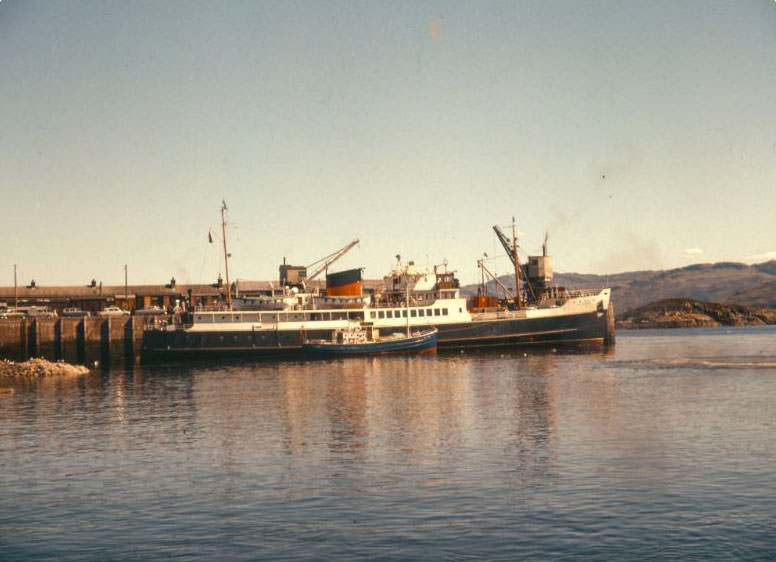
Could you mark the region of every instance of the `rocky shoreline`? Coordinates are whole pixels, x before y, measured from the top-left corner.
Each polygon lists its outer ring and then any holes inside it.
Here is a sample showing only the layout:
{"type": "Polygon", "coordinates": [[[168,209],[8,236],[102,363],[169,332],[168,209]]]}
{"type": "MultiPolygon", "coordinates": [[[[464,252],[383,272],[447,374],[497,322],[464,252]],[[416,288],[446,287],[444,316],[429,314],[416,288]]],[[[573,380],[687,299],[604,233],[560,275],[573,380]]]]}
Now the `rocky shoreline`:
{"type": "Polygon", "coordinates": [[[641,329],[734,326],[769,325],[776,324],[776,309],[764,307],[756,307],[700,301],[692,299],[673,298],[658,301],[645,305],[618,315],[617,322],[617,329],[641,329]]]}
{"type": "Polygon", "coordinates": [[[80,376],[88,374],[90,372],[88,368],[81,365],[74,365],[64,362],[51,362],[44,359],[34,358],[23,362],[16,362],[8,360],[4,360],[0,361],[0,376],[21,377],[38,377],[65,376],[80,376]]]}

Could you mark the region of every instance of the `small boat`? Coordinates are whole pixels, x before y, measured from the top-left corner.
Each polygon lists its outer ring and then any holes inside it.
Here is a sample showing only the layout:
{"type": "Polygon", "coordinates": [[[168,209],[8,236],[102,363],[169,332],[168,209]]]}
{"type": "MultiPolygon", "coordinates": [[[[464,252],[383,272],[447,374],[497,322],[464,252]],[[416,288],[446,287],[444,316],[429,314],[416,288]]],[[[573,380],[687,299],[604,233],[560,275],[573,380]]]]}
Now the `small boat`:
{"type": "Polygon", "coordinates": [[[303,352],[313,355],[326,356],[355,356],[404,353],[435,353],[437,344],[437,332],[435,328],[423,331],[404,334],[395,333],[385,338],[381,338],[377,329],[370,325],[363,326],[354,322],[345,328],[333,331],[331,340],[305,340],[302,346],[303,352]]]}

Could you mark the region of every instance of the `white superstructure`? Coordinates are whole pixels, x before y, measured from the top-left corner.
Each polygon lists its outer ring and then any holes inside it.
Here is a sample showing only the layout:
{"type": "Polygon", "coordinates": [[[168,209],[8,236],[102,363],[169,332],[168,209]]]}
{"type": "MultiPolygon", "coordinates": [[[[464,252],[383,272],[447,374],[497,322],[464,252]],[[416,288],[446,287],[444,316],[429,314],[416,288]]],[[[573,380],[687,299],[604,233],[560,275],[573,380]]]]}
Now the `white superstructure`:
{"type": "Polygon", "coordinates": [[[469,311],[466,298],[462,297],[451,273],[419,272],[411,261],[407,266],[396,266],[390,274],[384,277],[384,290],[374,296],[350,297],[327,297],[314,293],[305,293],[293,289],[280,296],[235,300],[237,310],[198,310],[193,313],[191,325],[184,328],[189,332],[216,331],[291,331],[346,329],[351,322],[363,322],[379,328],[425,327],[509,319],[535,319],[587,313],[594,311],[604,312],[609,306],[611,289],[566,292],[552,304],[545,302],[540,306],[529,306],[519,310],[469,311]]]}

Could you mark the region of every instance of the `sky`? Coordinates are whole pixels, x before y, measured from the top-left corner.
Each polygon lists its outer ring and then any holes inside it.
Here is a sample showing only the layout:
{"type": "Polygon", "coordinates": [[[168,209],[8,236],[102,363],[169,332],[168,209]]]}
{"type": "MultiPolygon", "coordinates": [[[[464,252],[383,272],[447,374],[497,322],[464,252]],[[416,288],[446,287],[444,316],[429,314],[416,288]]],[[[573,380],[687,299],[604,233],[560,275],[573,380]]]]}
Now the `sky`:
{"type": "Polygon", "coordinates": [[[476,260],[488,253],[490,268],[506,274],[510,267],[490,227],[518,223],[522,255],[538,253],[546,231],[556,271],[602,274],[727,260],[756,262],[776,258],[776,1],[623,1],[354,2],[38,1],[0,0],[0,285],[12,285],[14,263],[23,284],[34,278],[38,285],[83,284],[94,278],[107,284],[122,284],[127,263],[130,283],[211,283],[224,266],[220,246],[208,243],[208,230],[218,231],[221,201],[227,201],[230,278],[276,280],[281,261],[306,266],[357,238],[361,243],[332,268],[364,267],[369,279],[386,275],[398,255],[423,267],[447,262],[465,283],[479,280],[476,260]]]}

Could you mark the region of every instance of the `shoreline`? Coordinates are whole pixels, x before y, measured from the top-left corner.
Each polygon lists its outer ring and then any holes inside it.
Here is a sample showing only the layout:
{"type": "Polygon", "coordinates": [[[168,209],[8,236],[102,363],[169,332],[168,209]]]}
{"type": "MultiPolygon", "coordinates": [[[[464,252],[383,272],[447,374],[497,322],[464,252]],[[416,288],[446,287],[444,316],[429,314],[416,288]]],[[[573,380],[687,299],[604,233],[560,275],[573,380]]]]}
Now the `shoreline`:
{"type": "Polygon", "coordinates": [[[0,376],[19,378],[23,377],[28,378],[33,378],[82,376],[87,374],[91,371],[86,367],[82,365],[75,365],[61,361],[54,362],[39,358],[32,358],[25,361],[15,361],[4,359],[0,360],[0,376]]]}
{"type": "Polygon", "coordinates": [[[620,314],[616,324],[617,329],[626,329],[701,328],[776,325],[776,310],[768,307],[758,307],[702,301],[686,298],[671,298],[653,302],[620,314]]]}

